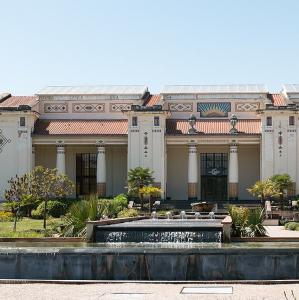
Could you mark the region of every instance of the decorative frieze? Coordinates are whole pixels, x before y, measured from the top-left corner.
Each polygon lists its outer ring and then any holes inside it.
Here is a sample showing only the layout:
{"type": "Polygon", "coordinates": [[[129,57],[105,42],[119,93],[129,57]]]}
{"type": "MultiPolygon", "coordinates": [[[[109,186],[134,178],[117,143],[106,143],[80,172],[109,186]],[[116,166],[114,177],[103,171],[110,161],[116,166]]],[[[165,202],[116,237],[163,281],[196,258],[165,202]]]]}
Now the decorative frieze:
{"type": "Polygon", "coordinates": [[[111,103],[110,106],[110,112],[120,112],[124,110],[131,110],[131,105],[133,104],[129,103],[111,103]]]}
{"type": "Polygon", "coordinates": [[[7,138],[3,135],[1,128],[0,130],[0,153],[1,153],[3,148],[6,144],[11,142],[11,140],[7,138]]]}
{"type": "Polygon", "coordinates": [[[193,110],[193,104],[191,103],[169,103],[169,110],[175,112],[192,112],[193,110]]]}
{"type": "Polygon", "coordinates": [[[142,96],[140,95],[40,95],[39,98],[40,101],[75,101],[90,100],[94,101],[97,100],[140,100],[142,96]]]}
{"type": "Polygon", "coordinates": [[[229,102],[199,102],[201,103],[197,103],[197,111],[200,112],[200,116],[203,117],[207,118],[216,117],[227,117],[229,112],[231,111],[231,103],[229,102]]]}
{"type": "Polygon", "coordinates": [[[235,104],[235,111],[238,112],[250,112],[255,111],[259,109],[260,109],[260,103],[258,102],[249,102],[241,103],[243,102],[238,102],[236,103],[235,104]]]}
{"type": "Polygon", "coordinates": [[[218,93],[208,93],[206,94],[173,94],[169,95],[165,94],[163,95],[163,99],[168,100],[190,100],[209,99],[259,99],[266,99],[265,95],[261,94],[245,93],[222,93],[224,94],[218,93]]]}
{"type": "Polygon", "coordinates": [[[87,113],[85,112],[94,113],[104,112],[105,110],[105,104],[101,103],[80,103],[76,104],[73,104],[73,112],[76,113],[87,113]]]}
{"type": "Polygon", "coordinates": [[[47,113],[67,113],[68,111],[68,105],[63,103],[45,103],[44,106],[44,111],[47,113]]]}

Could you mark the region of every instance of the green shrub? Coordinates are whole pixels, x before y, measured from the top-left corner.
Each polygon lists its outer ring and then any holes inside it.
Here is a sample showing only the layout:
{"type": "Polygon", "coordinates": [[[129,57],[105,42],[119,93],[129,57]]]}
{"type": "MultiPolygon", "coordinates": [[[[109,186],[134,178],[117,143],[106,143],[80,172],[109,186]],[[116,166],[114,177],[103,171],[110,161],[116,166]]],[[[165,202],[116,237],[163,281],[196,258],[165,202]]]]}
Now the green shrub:
{"type": "Polygon", "coordinates": [[[248,217],[248,209],[243,207],[239,207],[232,205],[231,204],[228,208],[229,213],[232,219],[232,235],[238,237],[245,236],[246,234],[246,228],[248,217]]]}
{"type": "Polygon", "coordinates": [[[114,218],[112,217],[117,217],[118,213],[122,211],[123,209],[127,208],[128,204],[128,200],[126,196],[127,195],[121,194],[111,199],[113,200],[107,200],[110,201],[109,206],[108,212],[108,216],[114,218]]]}
{"type": "Polygon", "coordinates": [[[137,210],[135,209],[130,209],[126,208],[124,209],[118,213],[117,217],[120,218],[136,217],[139,215],[137,210]]]}
{"type": "Polygon", "coordinates": [[[10,222],[14,220],[14,216],[12,212],[2,211],[0,211],[0,222],[10,222]]]}
{"type": "Polygon", "coordinates": [[[285,228],[289,230],[295,231],[299,231],[299,223],[297,222],[289,222],[285,224],[285,228]]]}
{"type": "MultiPolygon", "coordinates": [[[[47,203],[47,214],[52,217],[57,218],[65,214],[67,210],[67,205],[64,203],[60,201],[56,200],[49,200],[47,203]]],[[[36,209],[32,211],[32,218],[39,219],[43,219],[44,211],[44,202],[41,202],[36,209]]]]}

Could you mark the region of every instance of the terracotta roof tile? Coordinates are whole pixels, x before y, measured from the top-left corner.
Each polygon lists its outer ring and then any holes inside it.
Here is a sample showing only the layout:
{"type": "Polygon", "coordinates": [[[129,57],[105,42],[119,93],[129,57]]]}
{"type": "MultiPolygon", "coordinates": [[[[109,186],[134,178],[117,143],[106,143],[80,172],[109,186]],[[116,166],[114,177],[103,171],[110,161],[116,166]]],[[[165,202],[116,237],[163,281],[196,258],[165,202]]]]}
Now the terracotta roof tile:
{"type": "Polygon", "coordinates": [[[268,98],[269,98],[274,106],[285,106],[286,104],[285,100],[283,96],[284,95],[278,94],[269,94],[268,98]]]}
{"type": "Polygon", "coordinates": [[[159,101],[161,97],[159,94],[155,94],[157,95],[150,95],[148,99],[145,101],[144,105],[147,106],[151,106],[156,105],[159,101]]]}
{"type": "Polygon", "coordinates": [[[27,105],[33,107],[38,101],[37,97],[33,96],[12,96],[0,103],[0,107],[18,107],[21,105],[27,105]]]}
{"type": "MultiPolygon", "coordinates": [[[[212,119],[210,120],[198,120],[196,123],[195,128],[200,132],[207,134],[214,134],[214,135],[218,134],[222,135],[223,134],[229,134],[231,127],[229,119],[222,120],[224,119],[212,119]]],[[[245,134],[260,134],[261,121],[258,119],[240,119],[237,124],[236,128],[241,132],[245,134]]],[[[168,119],[167,122],[167,128],[166,132],[170,135],[178,135],[187,134],[190,127],[188,120],[180,120],[168,119]]]]}
{"type": "Polygon", "coordinates": [[[123,135],[127,134],[128,130],[128,120],[43,120],[39,119],[35,125],[34,134],[39,135],[123,135]]]}

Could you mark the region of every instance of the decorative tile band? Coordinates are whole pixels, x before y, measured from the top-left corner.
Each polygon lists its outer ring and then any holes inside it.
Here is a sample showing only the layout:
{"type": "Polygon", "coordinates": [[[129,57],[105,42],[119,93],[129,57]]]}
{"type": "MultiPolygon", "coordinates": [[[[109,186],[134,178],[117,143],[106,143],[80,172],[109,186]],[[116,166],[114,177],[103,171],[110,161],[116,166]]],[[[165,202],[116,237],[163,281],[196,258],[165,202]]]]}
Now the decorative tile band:
{"type": "Polygon", "coordinates": [[[235,103],[235,111],[238,112],[249,112],[258,110],[260,107],[260,103],[254,102],[247,102],[243,103],[239,102],[237,103],[235,103]]]}
{"type": "Polygon", "coordinates": [[[131,110],[131,104],[129,103],[111,103],[110,106],[110,112],[120,112],[124,110],[131,110]]]}
{"type": "Polygon", "coordinates": [[[93,113],[104,112],[105,110],[105,104],[101,103],[79,103],[77,104],[73,104],[73,109],[72,107],[73,112],[78,113],[87,113],[85,112],[93,113]]]}
{"type": "Polygon", "coordinates": [[[209,118],[216,117],[227,117],[229,112],[231,111],[231,103],[229,102],[199,102],[201,103],[197,103],[197,111],[200,112],[200,116],[203,117],[209,118]]]}
{"type": "Polygon", "coordinates": [[[191,103],[169,103],[169,109],[170,111],[179,112],[192,112],[193,110],[193,104],[191,103]]]}
{"type": "Polygon", "coordinates": [[[44,111],[47,113],[67,113],[68,111],[68,106],[67,104],[55,103],[45,103],[44,106],[44,111]]]}

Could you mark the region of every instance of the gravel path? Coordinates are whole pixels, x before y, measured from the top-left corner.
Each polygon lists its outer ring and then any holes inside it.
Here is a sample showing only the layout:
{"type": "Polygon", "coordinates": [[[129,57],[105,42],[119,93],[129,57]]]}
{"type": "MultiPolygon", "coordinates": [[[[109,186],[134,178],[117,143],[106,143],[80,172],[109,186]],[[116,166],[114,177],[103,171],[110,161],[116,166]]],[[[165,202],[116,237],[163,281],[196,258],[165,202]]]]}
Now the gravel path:
{"type": "MultiPolygon", "coordinates": [[[[238,285],[224,284],[219,286],[233,287],[233,294],[227,295],[186,295],[180,294],[183,287],[188,287],[203,286],[198,284],[141,284],[143,283],[87,284],[80,285],[72,284],[0,284],[0,299],[11,300],[9,299],[35,300],[52,299],[64,300],[69,299],[74,300],[78,299],[121,300],[160,300],[167,299],[171,300],[182,299],[217,299],[222,300],[231,299],[229,300],[238,299],[255,300],[259,299],[268,300],[292,300],[299,299],[299,284],[259,285],[238,285]],[[283,292],[286,292],[286,298],[283,292]],[[293,290],[294,296],[291,294],[293,290]],[[129,293],[136,293],[130,295],[129,293]]],[[[216,285],[206,284],[209,286],[218,286],[216,285]]]]}

